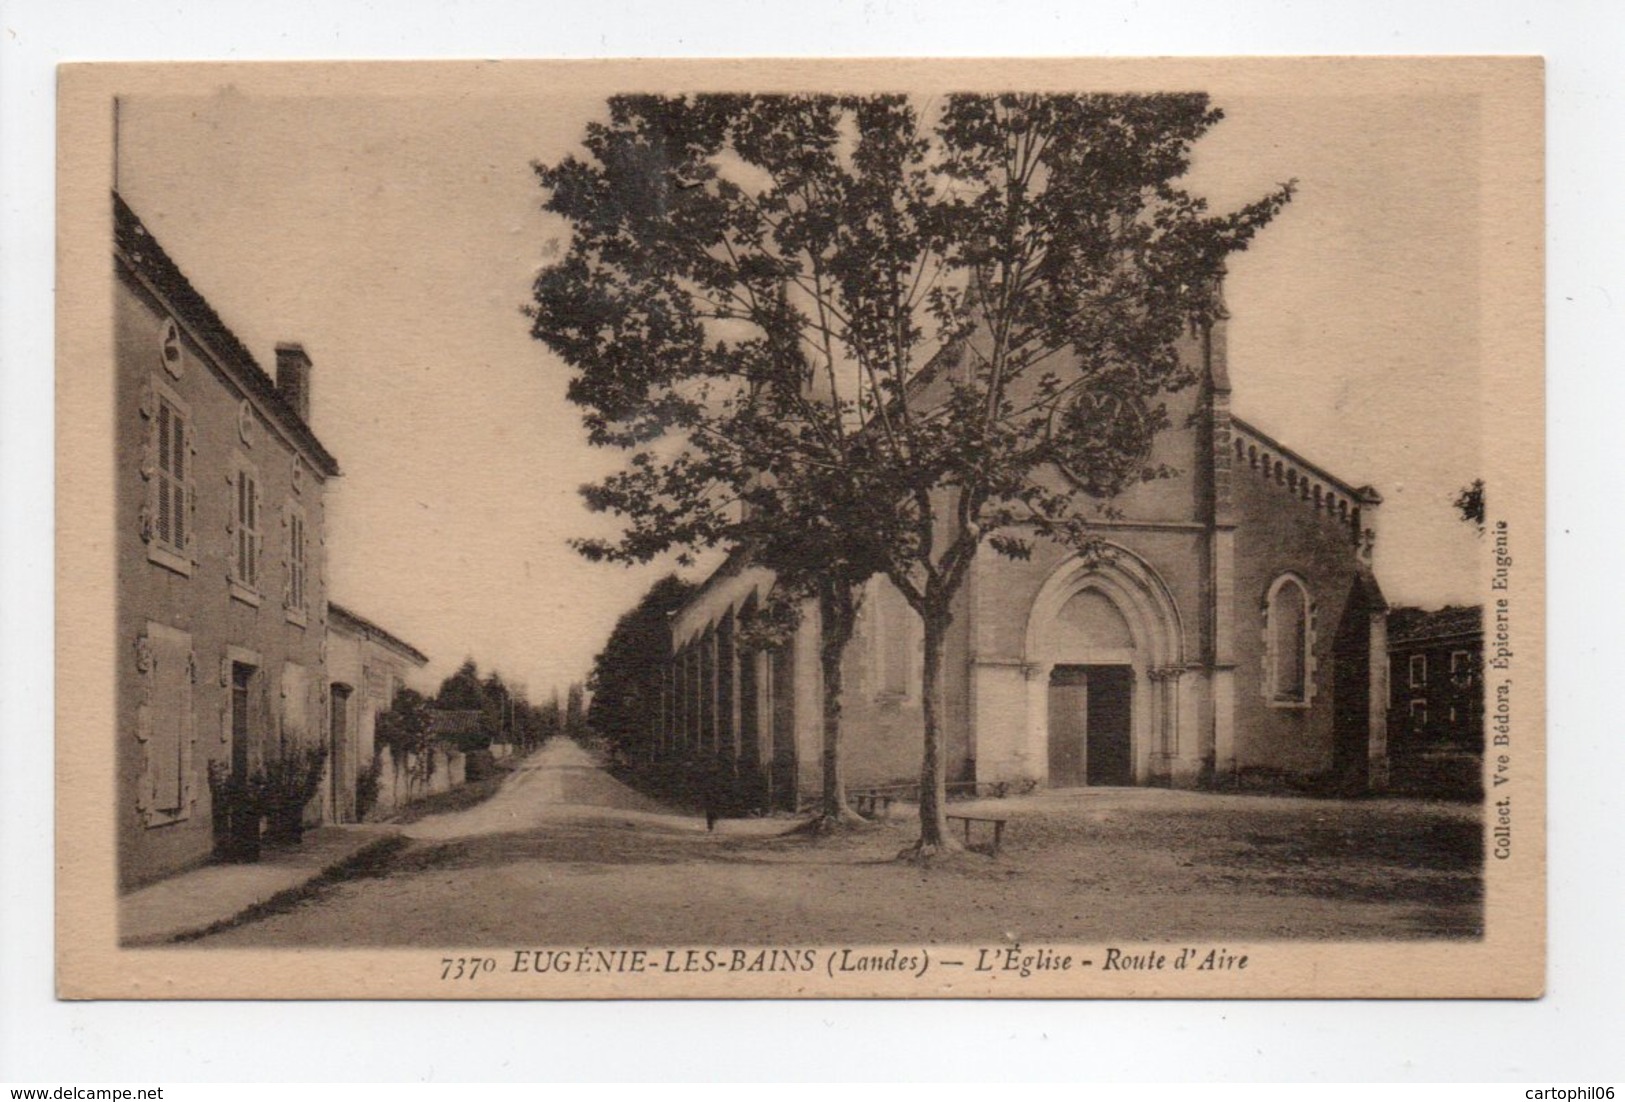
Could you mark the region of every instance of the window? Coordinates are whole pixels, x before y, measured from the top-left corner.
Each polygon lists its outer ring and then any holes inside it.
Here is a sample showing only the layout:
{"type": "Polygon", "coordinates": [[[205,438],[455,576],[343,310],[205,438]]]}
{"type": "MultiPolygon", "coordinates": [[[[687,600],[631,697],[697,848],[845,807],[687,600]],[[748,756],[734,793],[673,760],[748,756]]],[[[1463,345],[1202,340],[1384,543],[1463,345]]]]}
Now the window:
{"type": "Polygon", "coordinates": [[[1451,653],[1450,662],[1450,672],[1453,683],[1459,686],[1464,686],[1470,684],[1473,678],[1473,666],[1471,652],[1464,650],[1456,650],[1451,653]]]}
{"type": "Polygon", "coordinates": [[[146,482],[146,500],[141,513],[141,535],[148,548],[148,559],[186,576],[191,574],[195,500],[193,486],[195,435],[188,407],[167,384],[154,377],[143,402],[142,415],[148,420],[145,452],[140,473],[146,482]]]}
{"type": "Polygon", "coordinates": [[[231,567],[232,595],[249,603],[258,605],[263,546],[261,492],[257,473],[252,466],[240,461],[233,481],[231,509],[232,522],[230,528],[232,539],[231,567]]]}
{"type": "Polygon", "coordinates": [[[1409,663],[1409,687],[1414,688],[1421,688],[1426,686],[1427,680],[1427,668],[1426,655],[1418,654],[1410,656],[1409,663]]]}
{"type": "Polygon", "coordinates": [[[1410,703],[1409,713],[1411,730],[1419,733],[1426,728],[1428,721],[1428,709],[1426,701],[1416,700],[1410,703]]]}
{"type": "Polygon", "coordinates": [[[1265,607],[1265,695],[1274,706],[1301,707],[1311,703],[1313,692],[1313,608],[1308,592],[1302,581],[1293,575],[1283,575],[1270,587],[1265,607]]]}
{"type": "Polygon", "coordinates": [[[155,536],[158,543],[179,552],[185,550],[188,522],[186,511],[186,475],[189,464],[185,455],[184,444],[188,420],[167,398],[160,398],[158,413],[158,451],[156,531],[155,536]]]}
{"type": "Polygon", "coordinates": [[[306,518],[303,510],[290,502],[286,507],[285,518],[288,542],[287,546],[285,606],[290,620],[300,624],[305,624],[306,596],[308,572],[307,557],[306,518]]]}

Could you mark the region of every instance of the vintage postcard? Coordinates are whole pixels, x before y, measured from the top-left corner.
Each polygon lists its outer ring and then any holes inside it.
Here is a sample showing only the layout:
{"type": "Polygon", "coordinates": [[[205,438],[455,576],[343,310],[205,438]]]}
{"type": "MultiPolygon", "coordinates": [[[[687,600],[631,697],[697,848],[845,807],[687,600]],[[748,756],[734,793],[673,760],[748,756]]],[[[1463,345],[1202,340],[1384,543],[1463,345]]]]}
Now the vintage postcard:
{"type": "Polygon", "coordinates": [[[63,998],[1538,997],[1545,981],[1542,65],[1532,58],[82,64],[59,74],[57,969],[63,998]]]}

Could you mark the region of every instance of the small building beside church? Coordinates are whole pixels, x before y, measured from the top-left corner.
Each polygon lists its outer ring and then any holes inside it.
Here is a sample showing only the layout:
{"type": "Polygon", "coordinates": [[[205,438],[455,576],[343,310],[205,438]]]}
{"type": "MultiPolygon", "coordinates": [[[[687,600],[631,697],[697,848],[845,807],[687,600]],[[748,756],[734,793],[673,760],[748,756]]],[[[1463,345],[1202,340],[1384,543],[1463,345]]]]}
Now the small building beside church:
{"type": "Polygon", "coordinates": [[[1391,694],[1389,744],[1395,790],[1426,796],[1482,796],[1482,756],[1484,747],[1483,608],[1475,605],[1426,610],[1414,607],[1394,608],[1389,617],[1389,646],[1391,694]]]}
{"type": "MultiPolygon", "coordinates": [[[[1233,415],[1223,319],[1189,333],[1180,351],[1199,384],[1166,396],[1169,423],[1145,464],[1177,473],[1128,488],[1097,525],[1108,554],[1090,561],[1057,544],[1039,542],[1028,561],[1012,561],[983,546],[957,601],[944,668],[949,780],[1062,786],[1219,786],[1281,782],[1342,792],[1382,790],[1389,779],[1386,605],[1371,568],[1380,494],[1320,466],[1261,427],[1233,415]]],[[[810,607],[794,639],[773,651],[753,652],[740,644],[738,625],[773,584],[771,573],[735,558],[711,575],[672,619],[661,744],[671,758],[720,757],[758,805],[792,807],[821,788],[821,718],[816,609],[810,607]]],[[[871,582],[846,660],[843,714],[845,777],[850,788],[909,781],[919,777],[921,740],[921,622],[889,582],[871,582]]]]}

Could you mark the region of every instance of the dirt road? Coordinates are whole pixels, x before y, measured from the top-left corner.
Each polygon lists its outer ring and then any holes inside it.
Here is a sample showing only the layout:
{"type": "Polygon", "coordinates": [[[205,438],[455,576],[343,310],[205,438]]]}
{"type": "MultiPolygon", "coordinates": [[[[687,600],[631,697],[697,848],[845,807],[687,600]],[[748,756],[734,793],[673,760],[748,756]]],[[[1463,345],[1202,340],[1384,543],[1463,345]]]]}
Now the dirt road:
{"type": "Polygon", "coordinates": [[[982,809],[1011,819],[999,858],[966,857],[945,867],[923,869],[894,860],[917,832],[905,806],[886,822],[830,840],[785,836],[787,819],[727,820],[709,835],[700,816],[672,811],[615,781],[575,744],[557,739],[527,760],[491,800],[467,810],[430,817],[405,827],[412,843],[390,863],[368,876],[334,885],[293,910],[214,935],[199,945],[432,946],[910,943],[1212,939],[1474,937],[1481,926],[1479,807],[1394,801],[1330,801],[1130,789],[1092,789],[983,802],[982,809]]]}

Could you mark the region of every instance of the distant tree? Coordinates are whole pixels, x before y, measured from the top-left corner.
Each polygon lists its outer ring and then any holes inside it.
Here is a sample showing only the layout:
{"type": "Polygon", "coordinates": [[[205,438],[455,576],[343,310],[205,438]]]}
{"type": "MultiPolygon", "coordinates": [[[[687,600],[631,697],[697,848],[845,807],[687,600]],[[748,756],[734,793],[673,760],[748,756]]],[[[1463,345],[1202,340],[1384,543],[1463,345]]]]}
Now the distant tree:
{"type": "Polygon", "coordinates": [[[581,682],[573,682],[568,687],[565,710],[563,733],[568,737],[578,742],[585,742],[588,737],[586,717],[585,688],[581,682]]]}
{"type": "Polygon", "coordinates": [[[494,671],[480,682],[481,732],[491,741],[506,741],[510,734],[514,695],[498,673],[494,671]]]}
{"type": "Polygon", "coordinates": [[[484,702],[484,689],[475,660],[469,656],[455,672],[443,680],[434,698],[434,707],[446,710],[479,710],[484,702]]]}
{"type": "Polygon", "coordinates": [[[683,605],[695,587],[672,573],[656,582],[632,609],[619,618],[602,651],[596,656],[586,684],[592,695],[586,718],[589,728],[623,758],[645,762],[653,757],[657,744],[655,738],[661,719],[665,666],[670,647],[669,616],[683,605]]]}
{"type": "Polygon", "coordinates": [[[533,708],[533,717],[538,745],[563,733],[562,706],[558,693],[554,689],[548,701],[533,708]]]}
{"type": "Polygon", "coordinates": [[[522,749],[528,751],[536,748],[550,736],[543,718],[542,709],[522,697],[515,702],[514,711],[514,726],[516,741],[522,749]]]}
{"type": "Polygon", "coordinates": [[[574,234],[568,255],[537,278],[533,332],[578,371],[568,388],[595,444],[631,450],[629,467],[586,492],[589,504],[629,518],[620,542],[580,544],[588,554],[636,559],[677,547],[725,544],[777,571],[822,564],[831,615],[841,617],[863,580],[883,572],[921,618],[925,632],[919,854],[946,847],[942,664],[953,604],[981,547],[1022,559],[1040,536],[1101,555],[1097,522],[1125,486],[1168,473],[1148,463],[1152,439],[1169,421],[1160,397],[1195,381],[1176,351],[1180,338],[1215,315],[1226,256],[1244,247],[1290,198],[1291,184],[1223,217],[1178,186],[1194,143],[1223,116],[1203,95],[971,95],[948,95],[926,115],[904,96],[617,96],[584,139],[591,163],[572,158],[537,170],[574,234]],[[682,447],[650,447],[673,434],[682,447]]]}
{"type": "Polygon", "coordinates": [[[1453,501],[1453,505],[1463,521],[1475,525],[1481,533],[1485,524],[1485,494],[1483,479],[1475,479],[1470,485],[1461,489],[1453,501]]]}

